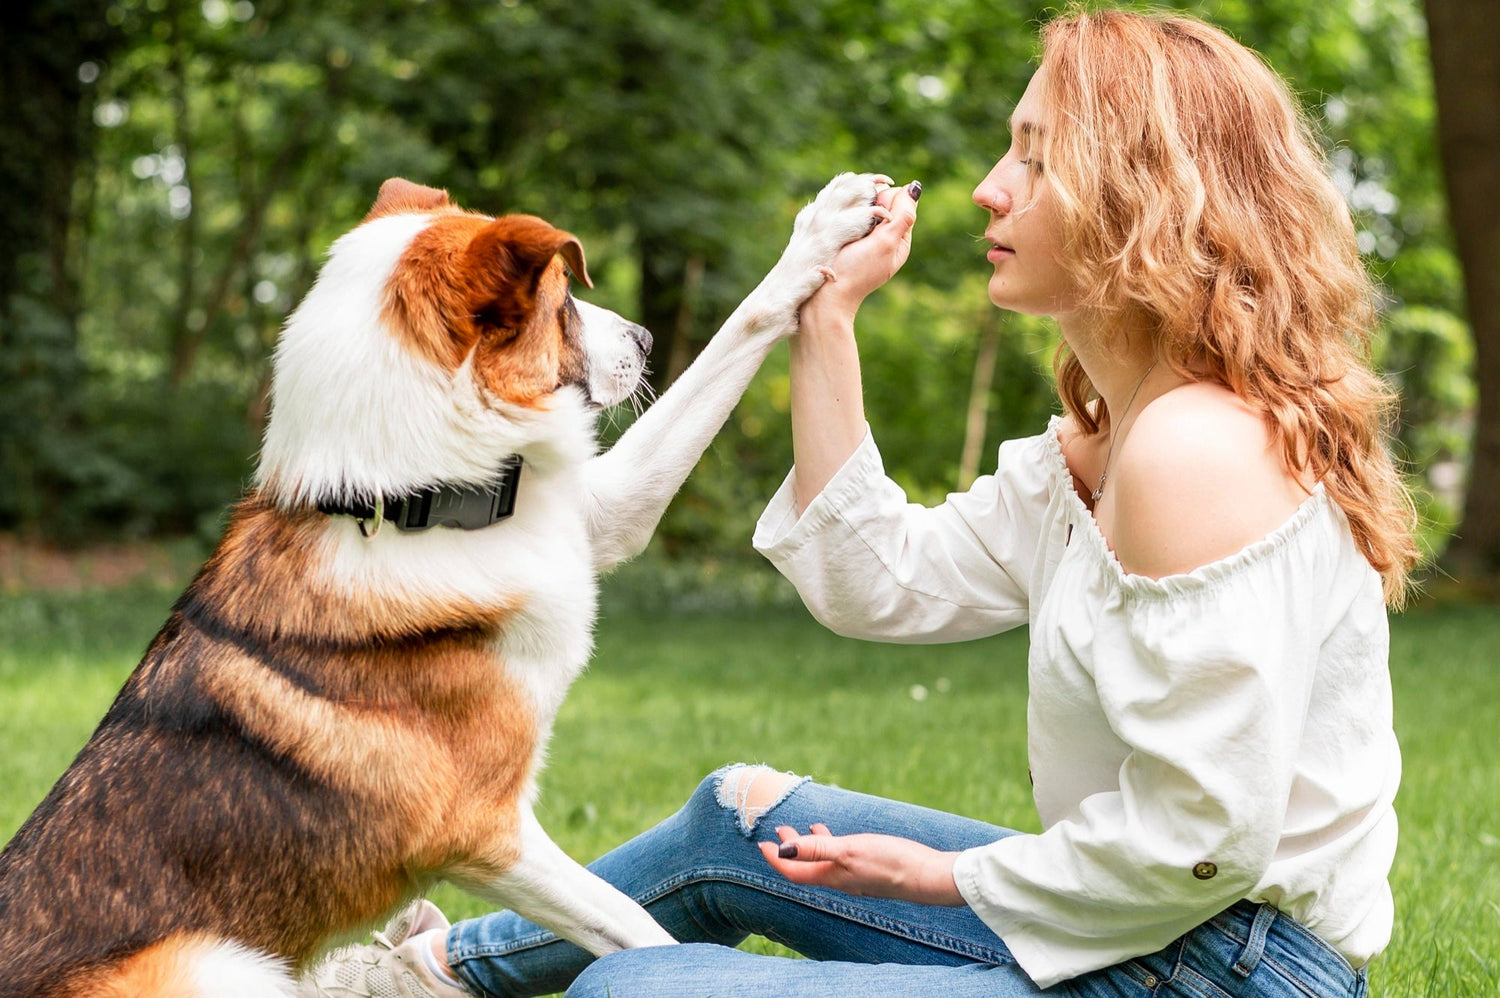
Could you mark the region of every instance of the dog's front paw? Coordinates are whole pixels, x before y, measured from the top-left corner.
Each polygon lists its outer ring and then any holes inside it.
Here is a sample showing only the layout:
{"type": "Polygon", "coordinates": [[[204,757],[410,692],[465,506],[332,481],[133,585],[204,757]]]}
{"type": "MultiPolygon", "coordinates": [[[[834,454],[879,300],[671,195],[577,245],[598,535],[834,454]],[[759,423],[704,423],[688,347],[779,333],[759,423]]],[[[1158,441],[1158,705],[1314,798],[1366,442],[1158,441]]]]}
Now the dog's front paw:
{"type": "Polygon", "coordinates": [[[753,329],[771,329],[779,336],[795,332],[797,311],[834,274],[831,265],[838,251],[845,245],[868,234],[879,221],[890,216],[875,200],[881,184],[890,185],[890,180],[880,175],[844,173],[833,178],[797,215],[790,240],[780,260],[746,303],[750,308],[745,317],[753,329]]]}
{"type": "Polygon", "coordinates": [[[887,216],[876,204],[876,195],[881,185],[890,186],[889,178],[871,174],[842,173],[836,176],[822,189],[815,199],[801,210],[795,219],[792,237],[782,259],[814,268],[827,267],[839,249],[848,243],[867,235],[878,221],[887,216]]]}

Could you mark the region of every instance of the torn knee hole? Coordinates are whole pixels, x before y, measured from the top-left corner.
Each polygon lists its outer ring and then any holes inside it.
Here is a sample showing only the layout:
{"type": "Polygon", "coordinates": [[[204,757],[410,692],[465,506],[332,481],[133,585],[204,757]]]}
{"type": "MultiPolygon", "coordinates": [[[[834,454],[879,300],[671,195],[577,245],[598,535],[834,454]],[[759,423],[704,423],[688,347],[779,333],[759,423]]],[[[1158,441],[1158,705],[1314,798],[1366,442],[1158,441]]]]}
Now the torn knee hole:
{"type": "Polygon", "coordinates": [[[763,765],[740,765],[729,768],[722,776],[718,788],[717,799],[721,806],[735,811],[741,831],[747,835],[751,834],[762,817],[807,778],[779,771],[763,765]]]}

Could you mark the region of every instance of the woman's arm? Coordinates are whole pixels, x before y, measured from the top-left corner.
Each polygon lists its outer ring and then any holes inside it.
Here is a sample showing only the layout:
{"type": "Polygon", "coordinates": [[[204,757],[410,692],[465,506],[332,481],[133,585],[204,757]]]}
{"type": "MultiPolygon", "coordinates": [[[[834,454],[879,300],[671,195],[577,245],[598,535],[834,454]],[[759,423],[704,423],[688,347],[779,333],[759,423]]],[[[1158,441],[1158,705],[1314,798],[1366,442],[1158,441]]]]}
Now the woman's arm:
{"type": "Polygon", "coordinates": [[[796,473],[794,488],[798,513],[804,511],[858,447],[866,431],[858,353],[853,328],[855,315],[865,297],[895,274],[907,259],[916,214],[914,193],[920,195],[920,185],[881,189],[876,203],[890,212],[890,219],[877,225],[869,235],[843,248],[833,262],[834,276],[801,309],[799,334],[791,340],[790,368],[793,445],[796,473]]]}
{"type": "Polygon", "coordinates": [[[1027,622],[1030,574],[1036,558],[1055,467],[1045,435],[1003,444],[994,474],[981,476],[965,491],[931,509],[909,502],[905,492],[885,475],[880,456],[866,428],[860,389],[860,367],[853,327],[855,313],[866,295],[891,277],[907,257],[915,214],[913,188],[879,189],[876,208],[890,217],[864,238],[847,244],[834,259],[830,278],[799,312],[799,333],[792,338],[791,394],[795,465],[757,523],[753,544],[793,583],[814,617],[838,634],[870,640],[913,642],[957,641],[990,635],[1027,622]]]}

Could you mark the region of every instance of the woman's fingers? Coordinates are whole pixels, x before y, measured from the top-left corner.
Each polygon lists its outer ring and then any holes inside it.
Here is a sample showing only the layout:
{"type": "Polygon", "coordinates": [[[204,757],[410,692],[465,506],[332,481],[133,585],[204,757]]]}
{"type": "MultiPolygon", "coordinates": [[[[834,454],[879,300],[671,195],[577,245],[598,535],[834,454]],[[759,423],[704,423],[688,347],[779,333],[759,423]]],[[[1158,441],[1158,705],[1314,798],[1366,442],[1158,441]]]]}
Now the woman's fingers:
{"type": "Polygon", "coordinates": [[[780,842],[776,843],[765,842],[760,845],[770,848],[774,847],[777,858],[802,862],[827,862],[835,860],[841,853],[841,845],[825,824],[815,823],[810,826],[810,834],[804,835],[787,826],[780,826],[775,830],[780,842]]]}
{"type": "Polygon", "coordinates": [[[834,841],[827,838],[811,836],[800,836],[794,829],[782,827],[776,830],[781,842],[763,841],[757,844],[767,862],[783,876],[796,884],[838,886],[833,882],[838,875],[836,865],[818,855],[817,844],[834,841]]]}

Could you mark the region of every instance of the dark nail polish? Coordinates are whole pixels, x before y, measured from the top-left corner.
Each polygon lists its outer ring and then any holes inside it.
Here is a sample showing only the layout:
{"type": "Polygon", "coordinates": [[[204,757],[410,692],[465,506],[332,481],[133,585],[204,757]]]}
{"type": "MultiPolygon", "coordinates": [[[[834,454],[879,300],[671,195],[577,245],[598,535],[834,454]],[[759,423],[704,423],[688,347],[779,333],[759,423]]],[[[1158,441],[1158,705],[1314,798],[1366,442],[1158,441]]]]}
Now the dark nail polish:
{"type": "Polygon", "coordinates": [[[792,859],[797,857],[798,853],[798,848],[796,843],[782,843],[778,849],[778,857],[785,859],[792,859]]]}
{"type": "Polygon", "coordinates": [[[913,180],[907,187],[907,190],[912,199],[916,201],[920,199],[923,188],[921,182],[913,180]]]}

